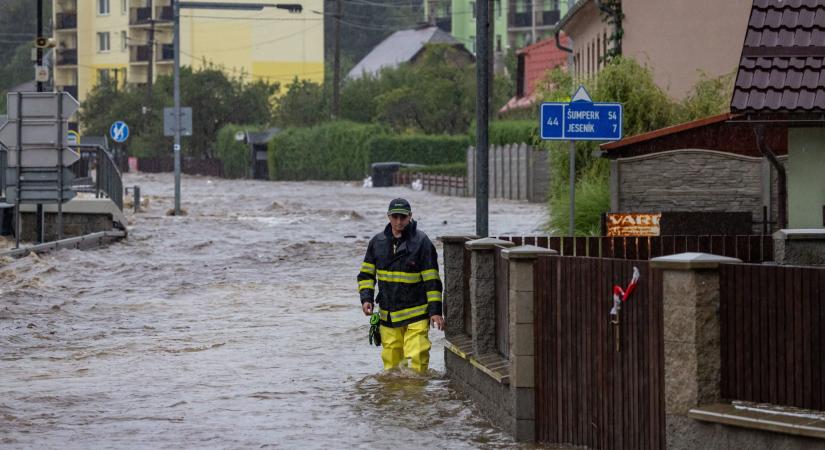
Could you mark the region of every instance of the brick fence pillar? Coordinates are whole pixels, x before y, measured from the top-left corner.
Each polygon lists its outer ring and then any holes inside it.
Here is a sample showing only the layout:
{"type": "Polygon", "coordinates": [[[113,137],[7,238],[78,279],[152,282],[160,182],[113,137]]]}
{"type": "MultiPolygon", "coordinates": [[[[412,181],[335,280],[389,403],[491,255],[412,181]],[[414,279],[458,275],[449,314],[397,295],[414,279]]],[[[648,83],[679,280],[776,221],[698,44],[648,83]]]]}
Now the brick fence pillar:
{"type": "Polygon", "coordinates": [[[720,289],[718,267],[720,263],[742,263],[739,259],[703,253],[683,253],[664,257],[652,258],[649,267],[663,270],[663,322],[665,410],[668,417],[667,422],[670,429],[671,416],[686,416],[690,409],[701,404],[715,403],[720,400],[721,360],[719,312],[720,289]]]}
{"type": "Polygon", "coordinates": [[[443,308],[443,316],[445,320],[445,335],[447,339],[462,334],[465,329],[464,319],[465,315],[464,308],[464,288],[465,284],[464,257],[464,246],[467,241],[478,239],[477,235],[453,235],[437,237],[443,243],[444,277],[443,308]]]}
{"type": "Polygon", "coordinates": [[[466,246],[471,252],[470,290],[472,343],[473,353],[478,356],[496,351],[495,306],[495,247],[512,247],[514,243],[489,237],[467,242],[466,246]]]}
{"type": "Polygon", "coordinates": [[[534,283],[534,264],[539,256],[558,254],[555,250],[529,245],[507,248],[502,253],[509,261],[510,280],[509,285],[509,330],[510,342],[509,355],[511,396],[513,403],[512,408],[514,421],[512,431],[513,436],[519,441],[535,441],[535,404],[536,400],[535,384],[534,305],[536,301],[534,283]]]}
{"type": "Polygon", "coordinates": [[[773,233],[774,247],[774,259],[778,264],[789,265],[810,265],[821,266],[825,265],[825,229],[783,229],[773,233]]]}

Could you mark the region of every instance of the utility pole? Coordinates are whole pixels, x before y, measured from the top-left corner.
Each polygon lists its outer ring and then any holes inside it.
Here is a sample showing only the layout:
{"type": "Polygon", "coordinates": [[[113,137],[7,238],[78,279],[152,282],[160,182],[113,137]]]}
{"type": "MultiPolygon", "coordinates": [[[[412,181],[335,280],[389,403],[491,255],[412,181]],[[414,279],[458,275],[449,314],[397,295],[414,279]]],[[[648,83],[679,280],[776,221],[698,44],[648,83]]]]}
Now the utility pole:
{"type": "Polygon", "coordinates": [[[153,83],[154,47],[155,49],[155,24],[153,0],[148,0],[148,4],[150,12],[150,23],[148,43],[149,51],[148,59],[149,57],[147,72],[147,106],[151,106],[153,83]]]}
{"type": "Polygon", "coordinates": [[[476,27],[476,45],[477,49],[476,58],[477,91],[476,108],[476,172],[477,176],[476,197],[476,234],[482,238],[488,236],[488,225],[489,163],[488,159],[489,145],[489,137],[488,130],[490,101],[489,97],[490,87],[490,7],[491,0],[479,0],[477,4],[476,27]]]}
{"type": "Polygon", "coordinates": [[[529,0],[531,3],[530,10],[531,32],[531,40],[532,40],[531,44],[538,42],[536,24],[536,5],[538,0],[529,0]]]}
{"type": "Polygon", "coordinates": [[[333,119],[340,117],[340,108],[341,60],[341,25],[343,4],[342,0],[336,0],[336,10],[334,27],[333,82],[333,89],[332,108],[331,115],[333,119]]]}
{"type": "Polygon", "coordinates": [[[180,0],[172,0],[173,4],[173,18],[174,22],[173,39],[174,52],[173,85],[174,111],[174,143],[173,147],[174,159],[175,183],[175,204],[174,211],[176,216],[180,216],[181,190],[181,152],[180,87],[180,0]]]}
{"type": "MultiPolygon", "coordinates": [[[[41,244],[45,239],[44,211],[43,204],[39,203],[36,206],[36,217],[35,221],[36,225],[36,241],[41,244]]],[[[42,38],[43,30],[43,0],[37,0],[36,14],[37,38],[42,38]]],[[[43,48],[38,45],[36,52],[36,66],[38,70],[43,65],[43,48]]],[[[43,92],[44,87],[41,81],[36,82],[37,92],[43,92]]],[[[21,159],[18,159],[18,167],[22,166],[21,159]]],[[[17,144],[22,147],[22,140],[17,144]]],[[[19,179],[17,180],[18,186],[20,185],[19,179]]],[[[20,230],[18,230],[18,237],[20,234],[20,230]]],[[[20,203],[18,199],[18,204],[20,203]]]]}

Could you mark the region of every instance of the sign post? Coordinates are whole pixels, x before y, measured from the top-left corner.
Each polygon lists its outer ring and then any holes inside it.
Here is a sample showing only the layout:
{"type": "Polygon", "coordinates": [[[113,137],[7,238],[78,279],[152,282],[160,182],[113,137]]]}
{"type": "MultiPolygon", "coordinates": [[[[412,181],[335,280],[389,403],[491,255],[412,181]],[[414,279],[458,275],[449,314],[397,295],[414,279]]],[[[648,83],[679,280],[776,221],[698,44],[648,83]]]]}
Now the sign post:
{"type": "Polygon", "coordinates": [[[62,203],[74,198],[75,192],[67,185],[74,177],[68,167],[79,159],[80,155],[69,148],[69,136],[66,131],[68,118],[78,109],[79,103],[70,94],[63,92],[16,92],[7,94],[8,122],[0,127],[0,142],[8,148],[7,185],[14,188],[7,191],[7,201],[15,203],[15,218],[16,245],[19,249],[21,229],[20,205],[24,203],[38,204],[57,203],[58,207],[57,230],[59,240],[62,236],[62,203]]]}
{"type": "Polygon", "coordinates": [[[575,235],[575,149],[573,144],[575,140],[594,141],[613,141],[622,139],[622,113],[623,109],[621,103],[594,103],[583,86],[579,87],[569,103],[553,102],[542,103],[540,107],[540,117],[539,132],[542,140],[569,140],[571,144],[570,156],[570,234],[575,235]]]}

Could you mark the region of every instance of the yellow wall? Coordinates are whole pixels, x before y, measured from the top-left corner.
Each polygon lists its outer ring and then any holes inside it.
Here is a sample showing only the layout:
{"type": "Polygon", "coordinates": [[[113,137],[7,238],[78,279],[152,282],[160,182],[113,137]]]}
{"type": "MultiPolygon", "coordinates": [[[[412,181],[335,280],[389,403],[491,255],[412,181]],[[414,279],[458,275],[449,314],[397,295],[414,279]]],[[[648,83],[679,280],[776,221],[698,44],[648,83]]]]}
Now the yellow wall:
{"type": "MultiPolygon", "coordinates": [[[[298,1],[304,8],[302,13],[294,14],[275,8],[266,8],[261,11],[181,10],[181,64],[201,68],[206,60],[232,77],[244,74],[246,80],[265,80],[286,84],[296,76],[322,82],[324,69],[323,44],[323,0],[298,1]]],[[[121,52],[121,31],[126,31],[136,44],[139,36],[143,37],[146,33],[129,27],[129,12],[121,13],[121,0],[110,0],[110,14],[105,16],[97,15],[97,0],[77,0],[78,18],[78,60],[77,77],[80,101],[98,81],[97,69],[129,68],[129,49],[121,52]],[[96,32],[110,32],[110,52],[99,52],[96,32]]],[[[156,37],[158,42],[171,42],[171,27],[159,27],[156,37]]],[[[156,64],[155,75],[168,72],[156,64]]],[[[234,2],[248,2],[248,0],[222,0],[234,2]]],[[[131,64],[131,71],[136,72],[136,66],[131,64]]]]}

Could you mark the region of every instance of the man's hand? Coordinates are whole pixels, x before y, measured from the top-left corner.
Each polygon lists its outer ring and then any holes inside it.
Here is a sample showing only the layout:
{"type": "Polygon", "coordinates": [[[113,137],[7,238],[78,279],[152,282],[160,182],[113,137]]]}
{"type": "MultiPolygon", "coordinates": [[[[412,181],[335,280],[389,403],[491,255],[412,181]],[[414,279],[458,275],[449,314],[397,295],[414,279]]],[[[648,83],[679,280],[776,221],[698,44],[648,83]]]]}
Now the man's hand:
{"type": "Polygon", "coordinates": [[[440,315],[434,315],[430,317],[431,328],[432,327],[436,328],[439,330],[443,330],[444,328],[444,320],[442,316],[440,315]]]}
{"type": "Polygon", "coordinates": [[[362,303],[362,309],[365,315],[369,316],[373,314],[373,303],[371,302],[366,302],[362,303]]]}

